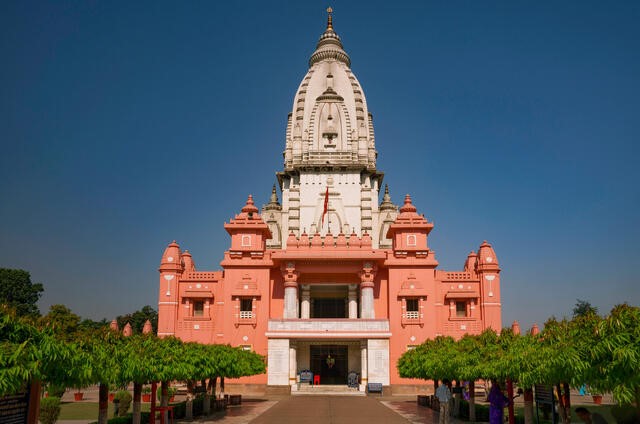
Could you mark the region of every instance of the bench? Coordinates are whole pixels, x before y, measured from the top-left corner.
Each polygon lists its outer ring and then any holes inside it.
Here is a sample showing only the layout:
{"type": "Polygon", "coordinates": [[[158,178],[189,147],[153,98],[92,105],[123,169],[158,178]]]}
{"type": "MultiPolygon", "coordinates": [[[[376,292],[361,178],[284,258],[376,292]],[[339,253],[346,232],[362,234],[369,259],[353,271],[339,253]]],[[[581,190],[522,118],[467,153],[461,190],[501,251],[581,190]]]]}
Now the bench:
{"type": "Polygon", "coordinates": [[[312,384],[313,382],[313,375],[312,371],[304,370],[299,373],[299,382],[301,383],[305,383],[312,384]]]}
{"type": "Polygon", "coordinates": [[[383,387],[382,383],[368,383],[367,386],[367,392],[370,393],[378,393],[382,394],[383,392],[383,387]]]}

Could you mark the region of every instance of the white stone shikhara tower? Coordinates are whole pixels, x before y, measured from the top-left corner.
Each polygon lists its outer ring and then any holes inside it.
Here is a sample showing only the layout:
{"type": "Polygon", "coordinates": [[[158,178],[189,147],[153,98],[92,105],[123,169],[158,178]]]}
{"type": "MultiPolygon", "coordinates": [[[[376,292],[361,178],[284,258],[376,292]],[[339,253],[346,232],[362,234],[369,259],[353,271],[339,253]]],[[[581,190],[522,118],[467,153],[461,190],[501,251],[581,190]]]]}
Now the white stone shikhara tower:
{"type": "Polygon", "coordinates": [[[287,124],[283,171],[276,173],[282,194],[282,205],[278,205],[277,194],[274,187],[270,203],[264,206],[262,214],[274,236],[268,243],[268,247],[279,248],[290,232],[298,236],[304,233],[360,235],[367,233],[372,237],[374,248],[391,246],[391,241],[385,238],[388,227],[397,217],[397,207],[392,204],[387,191],[380,206],[378,201],[383,175],[376,168],[376,152],[372,118],[362,88],[350,68],[350,58],[344,50],[340,38],[333,29],[330,8],[327,27],[309,61],[309,69],[297,90],[287,124]],[[327,213],[323,218],[327,198],[327,213]]]}

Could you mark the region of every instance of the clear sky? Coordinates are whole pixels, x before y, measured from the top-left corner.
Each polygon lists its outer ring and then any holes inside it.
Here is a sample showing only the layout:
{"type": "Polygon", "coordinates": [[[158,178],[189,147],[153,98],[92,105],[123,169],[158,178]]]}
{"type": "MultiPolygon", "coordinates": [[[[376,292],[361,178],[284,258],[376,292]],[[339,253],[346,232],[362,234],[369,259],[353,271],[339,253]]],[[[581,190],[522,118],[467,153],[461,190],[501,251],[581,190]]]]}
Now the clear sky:
{"type": "MultiPolygon", "coordinates": [[[[40,306],[44,313],[52,303],[64,303],[83,317],[109,318],[157,303],[158,266],[164,247],[173,239],[192,252],[198,269],[217,269],[230,240],[221,225],[240,210],[250,192],[258,205],[266,203],[282,161],[286,117],[326,19],[326,2],[239,1],[60,1],[40,2],[0,1],[0,266],[26,269],[46,287],[40,306]]],[[[616,303],[640,304],[638,257],[640,194],[640,2],[474,2],[334,1],[334,26],[352,60],[352,68],[362,84],[374,122],[380,168],[397,204],[410,192],[419,211],[436,224],[429,241],[442,269],[460,269],[468,253],[486,239],[493,244],[502,268],[503,325],[519,319],[524,329],[551,316],[569,316],[577,298],[586,299],[606,313],[616,303]]]]}

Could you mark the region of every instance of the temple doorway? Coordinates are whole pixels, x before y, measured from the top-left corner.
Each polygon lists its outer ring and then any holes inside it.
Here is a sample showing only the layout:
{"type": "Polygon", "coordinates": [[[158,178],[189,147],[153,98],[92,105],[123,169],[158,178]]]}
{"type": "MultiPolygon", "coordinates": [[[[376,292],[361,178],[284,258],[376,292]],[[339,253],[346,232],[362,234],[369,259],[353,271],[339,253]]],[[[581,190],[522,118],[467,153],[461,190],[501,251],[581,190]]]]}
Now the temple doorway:
{"type": "Polygon", "coordinates": [[[310,318],[331,319],[343,319],[348,318],[348,311],[347,307],[348,297],[348,285],[344,284],[319,284],[317,285],[311,285],[310,292],[311,305],[310,318]]]}
{"type": "Polygon", "coordinates": [[[348,363],[348,347],[345,345],[312,345],[310,348],[310,369],[314,374],[320,376],[320,384],[335,385],[347,385],[348,363]]]}

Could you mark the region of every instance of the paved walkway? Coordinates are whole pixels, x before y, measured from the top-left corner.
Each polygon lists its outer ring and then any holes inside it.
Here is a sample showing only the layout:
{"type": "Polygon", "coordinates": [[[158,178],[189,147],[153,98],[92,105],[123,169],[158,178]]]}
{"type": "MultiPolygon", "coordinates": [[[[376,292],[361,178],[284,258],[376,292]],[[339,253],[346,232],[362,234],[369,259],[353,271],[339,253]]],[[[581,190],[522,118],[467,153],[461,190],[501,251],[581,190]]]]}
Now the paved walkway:
{"type": "Polygon", "coordinates": [[[411,422],[384,405],[377,399],[373,397],[311,396],[296,396],[282,400],[252,421],[253,424],[293,423],[308,424],[369,424],[374,423],[397,424],[407,424],[411,422]]]}

